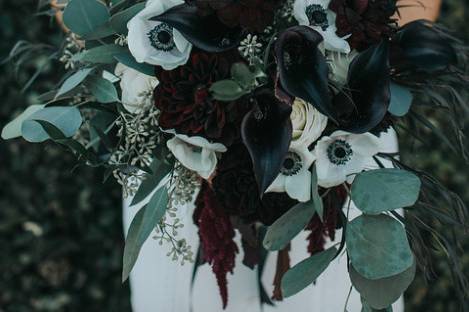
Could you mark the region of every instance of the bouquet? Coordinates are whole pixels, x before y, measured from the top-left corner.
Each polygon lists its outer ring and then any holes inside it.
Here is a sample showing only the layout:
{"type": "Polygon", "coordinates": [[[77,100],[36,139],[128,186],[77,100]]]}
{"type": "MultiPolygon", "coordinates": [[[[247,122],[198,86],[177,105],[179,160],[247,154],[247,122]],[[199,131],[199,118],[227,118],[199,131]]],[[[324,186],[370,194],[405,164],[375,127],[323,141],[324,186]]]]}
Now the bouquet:
{"type": "MultiPolygon", "coordinates": [[[[431,274],[430,250],[437,246],[446,252],[463,302],[466,282],[458,267],[458,242],[445,237],[434,229],[433,223],[466,229],[468,211],[458,196],[427,174],[405,164],[396,153],[387,151],[380,143],[383,137],[394,131],[424,141],[421,130],[434,131],[453,151],[467,157],[461,126],[469,108],[460,91],[469,85],[466,73],[468,50],[442,26],[422,20],[398,27],[400,3],[395,0],[186,0],[149,0],[145,2],[128,0],[72,0],[54,2],[48,13],[56,18],[65,33],[63,44],[51,55],[64,65],[66,73],[55,89],[42,95],[39,103],[28,108],[2,129],[2,138],[9,139],[20,137],[34,143],[53,141],[76,155],[78,164],[104,168],[105,180],[112,176],[123,186],[124,196],[132,196],[132,205],[145,203],[132,222],[126,241],[123,263],[123,280],[127,279],[146,239],[156,231],[158,240],[171,242],[170,258],[182,262],[210,263],[216,276],[224,306],[228,303],[227,274],[232,271],[240,248],[244,250],[244,264],[250,267],[262,266],[267,251],[277,251],[286,261],[278,261],[273,299],[280,300],[295,294],[314,282],[336,257],[347,254],[350,279],[362,297],[363,311],[389,310],[414,279],[417,267],[425,274],[431,274]],[[195,203],[193,218],[199,229],[200,249],[196,253],[176,231],[183,226],[175,216],[175,210],[186,209],[188,203],[195,203]],[[308,258],[290,268],[288,259],[290,241],[302,231],[308,231],[308,258]],[[446,115],[453,132],[445,134],[425,116],[430,112],[440,112],[446,115]],[[359,217],[349,221],[348,213],[352,203],[362,212],[359,217]],[[334,239],[338,229],[341,234],[340,244],[329,246],[325,243],[334,239]],[[242,235],[241,247],[234,242],[236,230],[242,235]]],[[[15,61],[38,51],[35,44],[21,42],[11,51],[10,60],[15,61]]]]}

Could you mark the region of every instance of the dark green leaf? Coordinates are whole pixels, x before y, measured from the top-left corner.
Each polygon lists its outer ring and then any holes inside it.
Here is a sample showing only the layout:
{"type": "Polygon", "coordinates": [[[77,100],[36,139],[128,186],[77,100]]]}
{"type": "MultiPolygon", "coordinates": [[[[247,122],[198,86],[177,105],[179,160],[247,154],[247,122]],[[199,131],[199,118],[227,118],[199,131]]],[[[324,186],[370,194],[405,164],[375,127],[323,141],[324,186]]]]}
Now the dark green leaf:
{"type": "Polygon", "coordinates": [[[256,82],[256,74],[251,72],[249,68],[246,64],[242,63],[236,63],[232,65],[231,70],[231,75],[234,81],[236,81],[243,89],[247,89],[247,90],[251,89],[255,86],[256,82]]]}
{"type": "Polygon", "coordinates": [[[286,247],[290,241],[304,229],[309,223],[315,212],[313,203],[312,201],[305,203],[299,203],[289,210],[272,224],[268,229],[264,238],[263,243],[264,247],[268,250],[274,251],[275,250],[280,250],[286,247]]]}
{"type": "Polygon", "coordinates": [[[146,176],[145,180],[141,184],[131,203],[131,206],[135,205],[139,203],[149,196],[152,191],[154,191],[163,178],[172,170],[172,167],[168,164],[164,162],[155,159],[153,162],[152,167],[154,167],[153,174],[146,176]]]}
{"type": "Polygon", "coordinates": [[[115,56],[116,57],[122,54],[128,53],[127,48],[114,44],[108,44],[106,45],[98,46],[77,54],[73,58],[74,60],[79,61],[90,63],[101,64],[112,64],[116,62],[115,56]]]}
{"type": "Polygon", "coordinates": [[[405,271],[397,275],[386,278],[375,280],[368,279],[362,276],[351,266],[349,270],[350,277],[353,285],[364,299],[365,299],[369,306],[375,309],[385,309],[399,299],[414,279],[416,270],[416,264],[414,260],[413,265],[405,271]]]}
{"type": "Polygon", "coordinates": [[[212,84],[210,88],[210,91],[215,99],[222,101],[233,101],[238,99],[246,94],[245,90],[236,82],[232,80],[228,79],[224,80],[218,81],[212,84]]]}
{"type": "Polygon", "coordinates": [[[419,196],[421,182],[419,178],[411,172],[400,169],[386,168],[381,169],[366,171],[359,174],[355,179],[352,185],[351,197],[357,208],[367,214],[379,214],[382,212],[393,210],[414,205],[419,196]]]}
{"type": "Polygon", "coordinates": [[[361,215],[346,225],[346,242],[348,253],[351,263],[358,273],[368,279],[376,280],[396,275],[410,268],[413,263],[413,258],[404,227],[395,219],[389,216],[383,214],[375,216],[367,215],[361,215]]]}
{"type": "Polygon", "coordinates": [[[115,33],[114,29],[112,29],[109,22],[106,22],[106,23],[102,25],[97,28],[92,32],[84,36],[83,35],[83,39],[88,40],[96,40],[111,36],[115,34],[115,33]]]}
{"type": "Polygon", "coordinates": [[[302,261],[287,271],[284,275],[281,283],[282,293],[284,297],[289,297],[299,292],[314,282],[326,269],[337,253],[337,249],[333,247],[314,255],[302,261]]]}
{"type": "Polygon", "coordinates": [[[140,210],[134,218],[130,226],[126,241],[124,250],[123,265],[122,281],[125,281],[128,277],[138,257],[141,248],[151,233],[164,215],[166,210],[169,198],[168,195],[168,191],[165,187],[161,187],[152,197],[149,203],[140,210]]]}
{"type": "Polygon", "coordinates": [[[130,52],[126,52],[115,56],[115,59],[119,62],[144,74],[151,76],[155,76],[155,70],[154,66],[144,63],[138,63],[135,59],[131,54],[130,52]]]}
{"type": "Polygon", "coordinates": [[[312,199],[315,211],[316,211],[321,221],[323,221],[324,209],[323,202],[321,196],[319,195],[318,188],[318,184],[317,171],[316,166],[313,166],[312,173],[312,179],[311,188],[312,186],[311,195],[312,199]]]}
{"type": "Polygon", "coordinates": [[[144,2],[141,3],[138,3],[128,8],[127,9],[117,13],[111,17],[110,24],[114,31],[120,34],[122,34],[126,35],[128,31],[127,28],[127,23],[146,6],[144,2]]]}
{"type": "Polygon", "coordinates": [[[107,8],[101,1],[93,0],[71,0],[67,5],[64,11],[63,18],[65,25],[74,33],[83,36],[90,34],[94,30],[108,21],[110,17],[110,14],[107,8]]]}

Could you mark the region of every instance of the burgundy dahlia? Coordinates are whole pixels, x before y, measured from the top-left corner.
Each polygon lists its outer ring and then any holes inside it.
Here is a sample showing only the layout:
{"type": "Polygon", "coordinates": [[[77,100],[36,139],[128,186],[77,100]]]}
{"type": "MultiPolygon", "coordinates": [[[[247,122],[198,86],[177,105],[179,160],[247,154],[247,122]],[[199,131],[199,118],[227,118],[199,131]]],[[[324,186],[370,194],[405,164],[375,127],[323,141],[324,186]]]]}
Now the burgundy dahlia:
{"type": "Polygon", "coordinates": [[[297,202],[289,197],[284,193],[266,193],[261,200],[253,170],[251,158],[245,146],[241,144],[237,144],[230,147],[223,155],[218,166],[216,175],[213,181],[213,188],[217,198],[223,208],[229,215],[239,217],[246,223],[259,222],[269,225],[274,222],[297,202]]]}
{"type": "Polygon", "coordinates": [[[347,40],[352,48],[361,51],[367,48],[371,45],[378,43],[383,37],[387,38],[391,37],[394,31],[395,21],[393,17],[396,12],[396,0],[331,0],[329,8],[337,14],[336,21],[337,31],[337,35],[341,37],[351,35],[347,40]]]}
{"type": "Polygon", "coordinates": [[[154,92],[155,105],[160,110],[159,125],[165,129],[175,129],[178,133],[202,137],[229,145],[239,134],[239,128],[243,117],[247,111],[246,106],[242,101],[223,102],[213,99],[209,90],[214,82],[231,77],[230,72],[232,64],[240,60],[238,55],[233,53],[208,53],[200,51],[194,51],[187,64],[167,72],[158,66],[156,72],[159,83],[154,92]]]}
{"type": "Polygon", "coordinates": [[[209,14],[216,13],[221,22],[230,27],[235,27],[240,26],[250,32],[263,32],[274,20],[275,11],[281,4],[284,0],[195,0],[201,14],[209,14]]]}

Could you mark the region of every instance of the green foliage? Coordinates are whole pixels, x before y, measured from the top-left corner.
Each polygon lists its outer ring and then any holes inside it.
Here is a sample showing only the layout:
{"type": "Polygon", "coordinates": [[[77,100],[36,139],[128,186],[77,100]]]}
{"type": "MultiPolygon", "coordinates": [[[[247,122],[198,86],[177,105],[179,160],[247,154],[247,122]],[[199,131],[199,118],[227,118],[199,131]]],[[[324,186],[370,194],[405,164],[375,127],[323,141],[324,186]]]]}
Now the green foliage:
{"type": "Polygon", "coordinates": [[[390,87],[391,91],[391,98],[390,105],[388,110],[392,115],[400,117],[404,116],[409,110],[412,104],[413,96],[409,89],[406,88],[392,82],[390,87]]]}
{"type": "Polygon", "coordinates": [[[351,196],[352,200],[361,211],[368,214],[380,214],[380,213],[414,205],[418,198],[421,185],[419,178],[409,171],[398,169],[387,169],[383,169],[366,171],[358,174],[352,185],[351,196]]]}
{"type": "Polygon", "coordinates": [[[389,216],[383,214],[375,216],[367,215],[362,215],[356,218],[346,225],[346,238],[347,250],[351,264],[359,274],[368,279],[376,280],[396,275],[408,269],[413,263],[413,256],[411,252],[404,227],[395,219],[389,216]]]}
{"type": "Polygon", "coordinates": [[[302,261],[287,271],[282,279],[281,286],[284,297],[289,297],[299,292],[314,282],[326,269],[337,253],[337,250],[334,246],[328,249],[302,261]]]}
{"type": "Polygon", "coordinates": [[[94,69],[95,68],[84,68],[79,70],[66,79],[63,83],[56,95],[57,98],[71,91],[80,85],[86,78],[94,69]]]}
{"type": "Polygon", "coordinates": [[[87,86],[98,102],[103,103],[111,103],[120,101],[118,95],[117,91],[113,83],[103,78],[99,77],[93,77],[87,81],[87,86]]]}
{"type": "Polygon", "coordinates": [[[167,187],[162,187],[153,194],[148,204],[147,204],[141,209],[139,211],[132,221],[129,230],[126,241],[124,250],[122,280],[126,281],[138,257],[141,248],[152,232],[165,214],[169,199],[167,187]]]}
{"type": "Polygon", "coordinates": [[[263,244],[266,249],[271,251],[280,250],[286,247],[292,239],[304,229],[316,212],[313,201],[311,201],[304,203],[299,203],[292,208],[283,215],[270,226],[268,228],[263,241],[263,244]]]}
{"type": "Polygon", "coordinates": [[[91,33],[107,22],[110,18],[110,14],[106,6],[101,2],[97,0],[71,0],[64,11],[63,17],[65,25],[75,33],[81,36],[85,36],[91,33]]]}
{"type": "Polygon", "coordinates": [[[126,35],[127,33],[127,22],[145,7],[145,3],[141,2],[143,3],[138,3],[131,7],[116,14],[111,17],[110,24],[113,30],[118,33],[126,35]]]}

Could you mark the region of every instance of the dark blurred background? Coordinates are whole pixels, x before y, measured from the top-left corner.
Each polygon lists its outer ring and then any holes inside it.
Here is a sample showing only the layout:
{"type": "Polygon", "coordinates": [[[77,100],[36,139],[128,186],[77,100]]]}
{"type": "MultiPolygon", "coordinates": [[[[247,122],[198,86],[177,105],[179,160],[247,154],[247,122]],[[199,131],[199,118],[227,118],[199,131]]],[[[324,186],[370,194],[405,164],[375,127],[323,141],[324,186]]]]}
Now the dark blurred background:
{"type": "MultiPolygon", "coordinates": [[[[89,168],[74,168],[74,157],[55,145],[33,145],[18,139],[6,142],[0,141],[0,312],[49,311],[130,311],[128,284],[120,283],[121,257],[123,246],[120,187],[112,182],[102,183],[102,172],[89,168]]],[[[0,129],[15,115],[28,106],[38,103],[38,95],[51,89],[64,72],[62,64],[37,53],[27,58],[19,69],[10,63],[0,66],[0,129]],[[20,92],[38,68],[42,68],[42,72],[32,87],[20,92]]],[[[0,60],[6,58],[10,50],[18,40],[56,45],[62,40],[62,33],[49,16],[34,16],[38,12],[37,0],[0,0],[0,60]]],[[[428,145],[419,146],[416,154],[406,138],[401,138],[402,155],[405,161],[430,172],[463,197],[469,205],[469,193],[467,189],[469,171],[465,162],[440,143],[439,139],[428,132],[428,145]]],[[[459,311],[460,305],[456,298],[449,271],[445,266],[444,255],[435,253],[435,265],[438,278],[427,284],[420,275],[406,295],[407,312],[443,312],[459,311]]],[[[465,0],[444,0],[441,23],[453,29],[460,38],[469,44],[469,2],[465,0]]],[[[465,274],[469,277],[469,251],[463,260],[465,274]]],[[[469,248],[469,239],[461,234],[460,238],[469,248]]]]}

